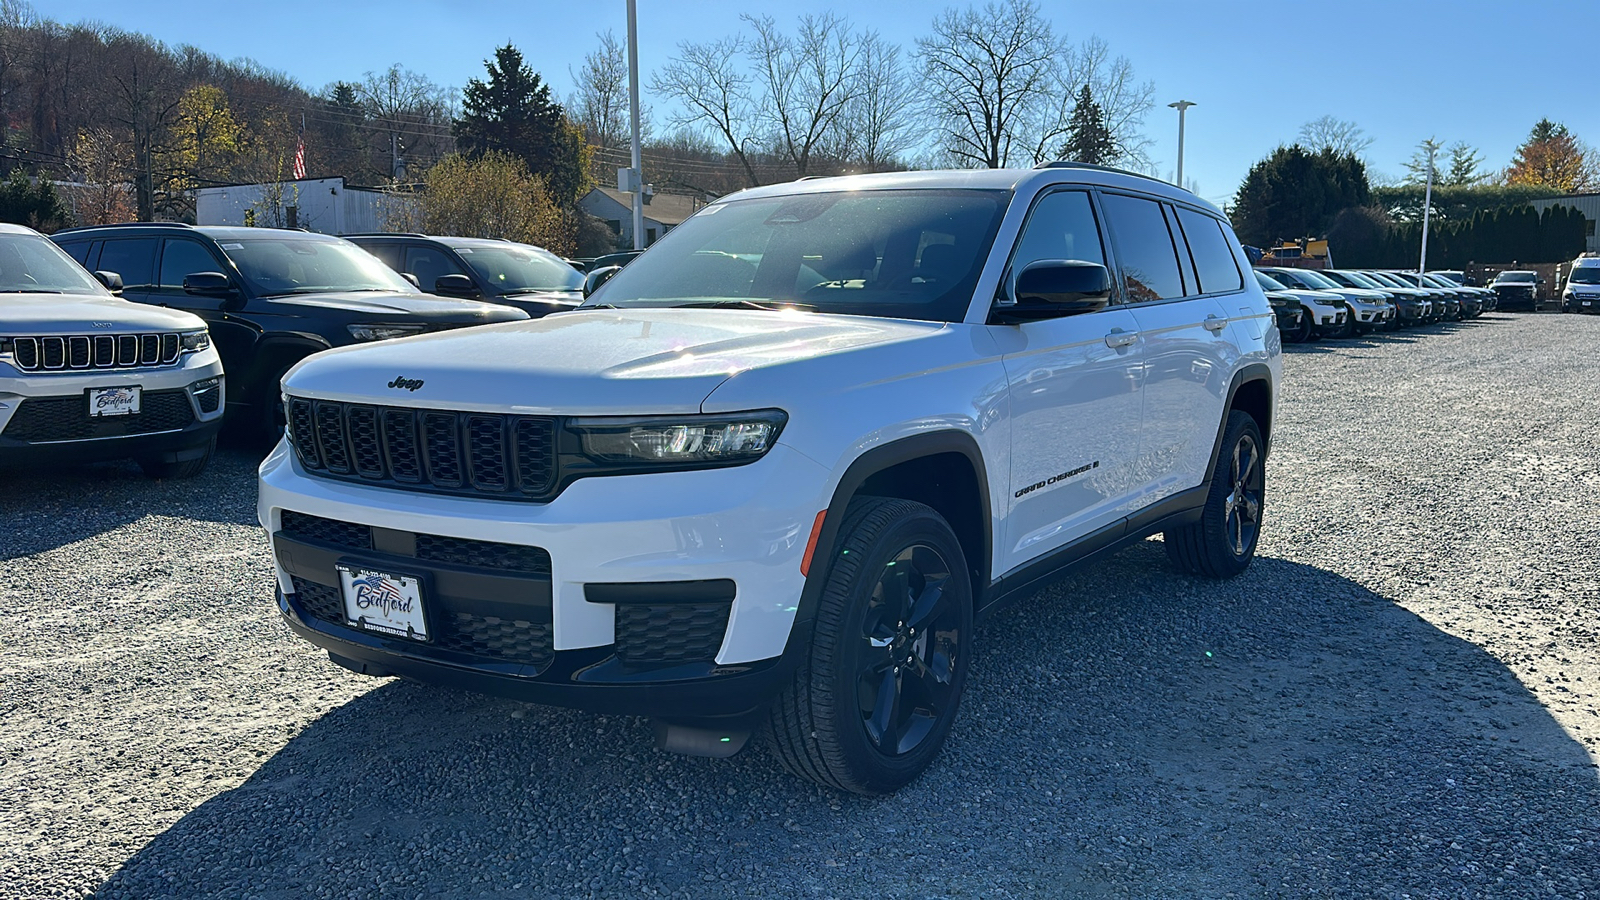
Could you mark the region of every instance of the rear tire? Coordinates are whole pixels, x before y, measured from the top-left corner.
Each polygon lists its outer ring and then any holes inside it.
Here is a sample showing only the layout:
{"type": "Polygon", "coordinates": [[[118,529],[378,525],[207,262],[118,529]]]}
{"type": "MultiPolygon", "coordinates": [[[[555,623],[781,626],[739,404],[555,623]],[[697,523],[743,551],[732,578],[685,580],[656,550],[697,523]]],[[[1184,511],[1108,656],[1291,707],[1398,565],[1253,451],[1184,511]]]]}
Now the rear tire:
{"type": "Polygon", "coordinates": [[[1189,573],[1214,578],[1230,578],[1244,571],[1253,559],[1258,541],[1264,508],[1265,478],[1263,442],[1256,421],[1246,413],[1230,409],[1223,440],[1213,466],[1210,489],[1199,521],[1164,532],[1164,541],[1169,559],[1178,568],[1189,573]]]}
{"type": "Polygon", "coordinates": [[[825,562],[824,584],[806,658],[770,710],[769,723],[775,753],[788,771],[827,786],[864,795],[886,795],[913,781],[934,761],[952,726],[966,675],[973,629],[972,588],[961,547],[947,522],[932,508],[906,500],[862,497],[849,504],[832,559],[825,562]]]}

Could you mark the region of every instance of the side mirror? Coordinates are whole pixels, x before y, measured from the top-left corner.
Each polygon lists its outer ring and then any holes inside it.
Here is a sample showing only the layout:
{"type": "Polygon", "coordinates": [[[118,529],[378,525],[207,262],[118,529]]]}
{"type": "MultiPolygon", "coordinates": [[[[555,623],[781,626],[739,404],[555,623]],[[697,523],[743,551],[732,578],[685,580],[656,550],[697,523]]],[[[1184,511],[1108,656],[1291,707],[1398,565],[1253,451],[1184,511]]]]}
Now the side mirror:
{"type": "Polygon", "coordinates": [[[414,274],[402,272],[400,276],[407,281],[414,287],[420,290],[421,288],[420,280],[414,274]]]}
{"type": "Polygon", "coordinates": [[[480,296],[480,292],[474,284],[469,276],[462,274],[447,274],[438,277],[435,281],[433,288],[434,294],[465,298],[472,298],[480,296]]]}
{"type": "Polygon", "coordinates": [[[606,266],[589,272],[586,276],[583,288],[583,294],[586,298],[596,291],[614,275],[621,270],[621,266],[606,266]]]}
{"type": "Polygon", "coordinates": [[[1104,265],[1076,260],[1040,260],[1028,264],[1017,277],[1012,292],[1011,303],[994,307],[993,318],[998,322],[1009,324],[1095,312],[1108,306],[1112,288],[1111,276],[1104,265]]]}
{"type": "Polygon", "coordinates": [[[114,295],[121,296],[124,288],[124,282],[119,273],[107,271],[96,271],[92,273],[96,280],[114,295]]]}
{"type": "Polygon", "coordinates": [[[228,297],[234,295],[235,290],[228,276],[220,272],[201,272],[189,274],[183,278],[183,289],[187,293],[199,296],[218,297],[228,297]]]}

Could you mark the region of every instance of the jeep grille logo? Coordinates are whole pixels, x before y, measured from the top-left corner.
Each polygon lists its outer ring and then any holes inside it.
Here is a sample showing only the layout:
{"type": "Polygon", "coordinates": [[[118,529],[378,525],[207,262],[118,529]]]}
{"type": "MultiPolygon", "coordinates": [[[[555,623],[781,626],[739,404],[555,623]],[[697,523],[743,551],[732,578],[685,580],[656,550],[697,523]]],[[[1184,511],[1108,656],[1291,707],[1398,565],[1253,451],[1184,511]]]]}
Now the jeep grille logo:
{"type": "Polygon", "coordinates": [[[388,383],[387,387],[394,389],[403,389],[409,391],[414,392],[423,386],[424,381],[420,379],[408,379],[403,376],[397,376],[397,378],[388,383]]]}

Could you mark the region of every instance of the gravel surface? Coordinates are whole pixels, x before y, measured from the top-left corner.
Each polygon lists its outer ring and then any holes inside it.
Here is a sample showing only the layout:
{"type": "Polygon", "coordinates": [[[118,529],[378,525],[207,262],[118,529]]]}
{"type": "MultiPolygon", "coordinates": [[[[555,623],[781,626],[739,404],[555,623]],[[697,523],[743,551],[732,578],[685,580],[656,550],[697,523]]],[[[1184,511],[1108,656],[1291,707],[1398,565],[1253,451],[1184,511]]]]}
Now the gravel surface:
{"type": "Polygon", "coordinates": [[[155,484],[119,464],[0,481],[0,899],[45,897],[1126,896],[1600,897],[1600,670],[1595,645],[1600,568],[1593,550],[1600,443],[1600,318],[1492,315],[1471,324],[1290,348],[1261,556],[1245,576],[1221,585],[1175,576],[1155,539],[1058,583],[986,622],[955,735],[933,770],[898,796],[877,801],[835,794],[787,776],[760,744],[731,761],[684,758],[653,751],[646,721],[563,711],[345,673],[276,621],[264,535],[254,523],[253,458],[236,448],[195,483],[155,484]]]}

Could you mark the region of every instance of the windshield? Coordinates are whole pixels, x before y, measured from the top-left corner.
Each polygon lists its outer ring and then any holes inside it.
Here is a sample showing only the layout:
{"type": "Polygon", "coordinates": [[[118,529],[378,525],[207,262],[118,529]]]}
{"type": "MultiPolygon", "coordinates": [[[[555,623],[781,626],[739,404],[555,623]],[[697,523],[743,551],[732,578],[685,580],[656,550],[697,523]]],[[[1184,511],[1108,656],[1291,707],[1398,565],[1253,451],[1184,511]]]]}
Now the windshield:
{"type": "Polygon", "coordinates": [[[1535,273],[1523,271],[1511,271],[1499,273],[1496,277],[1496,282],[1531,283],[1535,281],[1536,277],[1535,273]]]}
{"type": "Polygon", "coordinates": [[[1573,269],[1569,276],[1569,284],[1600,284],[1600,266],[1586,266],[1573,269]]]}
{"type": "Polygon", "coordinates": [[[1412,286],[1390,273],[1382,272],[1366,272],[1367,277],[1382,284],[1394,287],[1410,287],[1412,286]]]}
{"type": "Polygon", "coordinates": [[[0,293],[82,294],[108,296],[108,292],[79,264],[47,238],[30,234],[6,234],[0,237],[0,293]]]}
{"type": "Polygon", "coordinates": [[[878,190],[795,195],[723,202],[702,209],[619,272],[592,296],[588,306],[647,307],[793,304],[827,313],[947,321],[962,321],[971,302],[974,287],[1010,198],[1009,192],[982,190],[878,190]]]}
{"type": "Polygon", "coordinates": [[[1441,280],[1450,282],[1452,286],[1464,286],[1464,275],[1461,271],[1447,270],[1442,270],[1437,272],[1429,273],[1430,277],[1437,278],[1441,280]]]}
{"type": "Polygon", "coordinates": [[[1456,289],[1462,287],[1459,284],[1437,276],[1429,274],[1421,277],[1422,282],[1427,285],[1433,287],[1449,289],[1456,289]]]}
{"type": "Polygon", "coordinates": [[[1342,286],[1338,283],[1316,271],[1302,270],[1297,272],[1301,279],[1309,286],[1316,289],[1336,289],[1342,286]]]}
{"type": "Polygon", "coordinates": [[[235,263],[244,279],[260,294],[265,296],[300,293],[347,291],[372,291],[418,293],[417,289],[375,257],[351,243],[340,240],[250,238],[238,241],[220,241],[219,245],[235,263]]]}
{"type": "Polygon", "coordinates": [[[1349,286],[1377,290],[1383,290],[1385,286],[1357,272],[1340,271],[1336,273],[1331,273],[1329,277],[1338,279],[1349,286]]]}
{"type": "Polygon", "coordinates": [[[1264,291],[1279,291],[1288,290],[1285,285],[1266,274],[1256,270],[1255,273],[1259,283],[1264,291]]]}
{"type": "Polygon", "coordinates": [[[523,244],[507,243],[503,246],[476,246],[454,248],[479,277],[501,295],[549,291],[580,291],[585,277],[561,258],[541,248],[523,244]]]}

